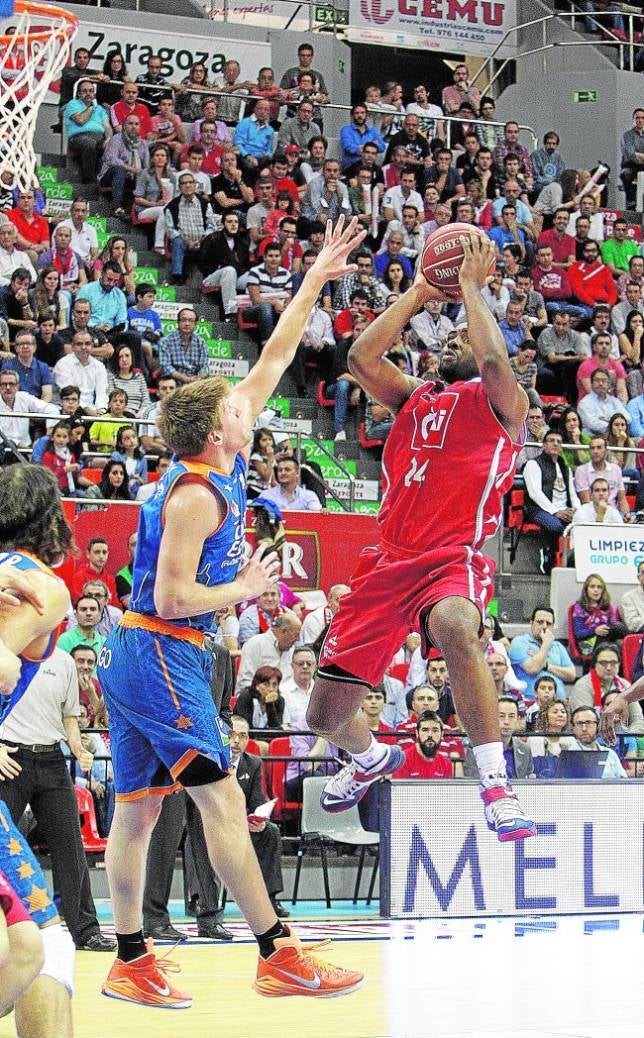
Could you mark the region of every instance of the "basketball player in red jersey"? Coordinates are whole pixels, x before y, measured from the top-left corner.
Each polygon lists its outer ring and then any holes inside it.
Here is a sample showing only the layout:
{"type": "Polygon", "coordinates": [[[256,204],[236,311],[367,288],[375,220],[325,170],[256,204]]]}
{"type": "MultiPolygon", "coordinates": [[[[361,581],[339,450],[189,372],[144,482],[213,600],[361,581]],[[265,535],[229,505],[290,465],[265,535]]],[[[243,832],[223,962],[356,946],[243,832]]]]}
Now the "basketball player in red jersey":
{"type": "Polygon", "coordinates": [[[480,553],[485,540],[496,531],[501,519],[503,494],[512,486],[517,457],[524,439],[528,400],[510,368],[505,342],[481,294],[495,249],[491,242],[473,236],[463,239],[464,257],[459,280],[468,322],[444,348],[438,373],[445,385],[411,379],[383,357],[406,324],[431,299],[446,299],[419,274],[410,289],[363,332],[349,352],[349,368],[366,392],[397,415],[383,454],[384,495],[379,516],[380,544],[363,550],[350,588],[332,622],[321,651],[318,677],[307,715],[311,729],[352,754],[352,761],[327,782],[321,800],[327,811],[344,811],[359,801],[373,781],[396,770],[402,762],[401,749],[376,742],[359,710],[367,686],[376,685],[410,628],[420,629],[425,655],[430,645],[438,647],[447,662],[456,708],[475,750],[487,825],[503,841],[521,839],[536,834],[535,824],[526,818],[508,782],[498,723],[495,689],[478,641],[484,609],[493,592],[493,561],[480,553]]]}

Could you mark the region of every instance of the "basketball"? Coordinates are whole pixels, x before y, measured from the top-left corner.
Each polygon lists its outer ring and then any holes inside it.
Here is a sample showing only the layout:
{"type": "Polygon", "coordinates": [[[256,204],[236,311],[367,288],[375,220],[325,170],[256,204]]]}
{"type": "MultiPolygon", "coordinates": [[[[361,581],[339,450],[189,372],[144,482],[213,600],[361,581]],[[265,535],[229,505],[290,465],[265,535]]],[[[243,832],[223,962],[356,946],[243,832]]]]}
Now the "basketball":
{"type": "MultiPolygon", "coordinates": [[[[466,236],[477,235],[487,240],[487,235],[477,227],[463,223],[453,223],[437,229],[431,233],[425,242],[421,258],[421,269],[429,284],[452,296],[459,296],[459,273],[463,258],[462,238],[466,236]]],[[[491,274],[496,266],[494,261],[489,270],[491,274]]]]}

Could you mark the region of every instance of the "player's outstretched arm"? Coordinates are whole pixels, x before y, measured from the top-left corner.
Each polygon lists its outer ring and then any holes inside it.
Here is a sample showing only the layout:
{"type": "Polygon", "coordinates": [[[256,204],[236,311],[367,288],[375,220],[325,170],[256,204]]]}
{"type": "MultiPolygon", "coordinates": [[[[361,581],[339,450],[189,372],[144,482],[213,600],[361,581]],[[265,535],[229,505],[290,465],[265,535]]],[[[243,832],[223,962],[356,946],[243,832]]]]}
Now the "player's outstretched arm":
{"type": "Polygon", "coordinates": [[[602,710],[599,723],[599,734],[609,746],[616,742],[616,726],[619,721],[628,724],[628,706],[632,703],[644,699],[644,676],[642,676],[627,689],[619,694],[610,704],[602,710]]]}
{"type": "Polygon", "coordinates": [[[518,384],[509,363],[506,344],[495,320],[481,294],[495,253],[495,247],[491,241],[475,236],[463,238],[464,258],[460,273],[460,288],[466,311],[469,341],[477,363],[486,392],[492,406],[514,440],[518,437],[528,409],[528,399],[526,393],[518,384]]]}
{"type": "Polygon", "coordinates": [[[370,324],[351,347],[348,356],[349,371],[357,380],[365,391],[394,413],[401,407],[420,382],[408,376],[384,357],[411,318],[417,314],[430,299],[449,300],[436,289],[430,286],[422,274],[418,274],[412,285],[392,306],[388,308],[370,324]]]}
{"type": "Polygon", "coordinates": [[[344,219],[341,215],[334,229],[327,222],[325,243],[313,266],[307,273],[300,288],[280,317],[278,324],[248,376],[233,391],[232,396],[240,394],[249,402],[254,417],[260,413],[293,359],[303,335],[306,324],[320,292],[326,282],[335,280],[355,270],[355,265],[347,265],[347,258],[363,241],[367,230],[359,230],[357,218],[353,218],[345,227],[344,219]]]}

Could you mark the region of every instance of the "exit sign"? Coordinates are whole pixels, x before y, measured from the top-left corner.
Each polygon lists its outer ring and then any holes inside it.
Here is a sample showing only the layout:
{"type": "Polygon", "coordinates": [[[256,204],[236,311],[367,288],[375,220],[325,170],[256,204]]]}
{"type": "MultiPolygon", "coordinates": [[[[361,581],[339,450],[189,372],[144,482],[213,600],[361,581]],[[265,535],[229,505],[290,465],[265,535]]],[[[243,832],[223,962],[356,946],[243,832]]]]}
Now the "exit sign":
{"type": "Polygon", "coordinates": [[[595,103],[598,99],[597,90],[585,90],[583,91],[574,92],[574,103],[595,103]]]}

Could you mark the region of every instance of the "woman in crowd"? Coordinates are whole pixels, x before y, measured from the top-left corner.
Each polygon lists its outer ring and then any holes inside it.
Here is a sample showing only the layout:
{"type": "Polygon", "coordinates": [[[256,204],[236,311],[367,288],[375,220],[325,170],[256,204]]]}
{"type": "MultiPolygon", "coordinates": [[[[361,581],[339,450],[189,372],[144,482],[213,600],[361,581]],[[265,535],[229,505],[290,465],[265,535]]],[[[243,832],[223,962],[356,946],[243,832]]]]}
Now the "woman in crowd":
{"type": "Polygon", "coordinates": [[[256,671],[249,687],[240,693],[234,708],[234,713],[244,718],[252,729],[282,729],[283,725],[285,702],[279,691],[279,685],[282,678],[281,670],[271,666],[262,666],[256,671]]]}
{"type": "MultiPolygon", "coordinates": [[[[624,331],[619,335],[618,340],[621,360],[628,372],[633,371],[639,372],[640,365],[642,358],[642,337],[644,330],[644,319],[639,311],[631,310],[627,316],[624,331]]],[[[636,395],[629,390],[629,396],[636,395]]]]}
{"type": "MultiPolygon", "coordinates": [[[[581,431],[581,424],[579,415],[575,407],[568,407],[563,412],[559,421],[558,428],[562,435],[564,444],[570,444],[589,445],[590,437],[581,431]]],[[[588,450],[582,449],[578,450],[572,447],[564,447],[561,455],[568,468],[573,472],[580,465],[590,461],[590,454],[588,450]]]]}
{"type": "Polygon", "coordinates": [[[139,445],[138,437],[133,426],[127,425],[119,428],[116,437],[115,450],[111,453],[111,458],[122,463],[125,467],[127,474],[130,495],[134,498],[140,486],[147,482],[148,469],[147,460],[139,445]]]}
{"type": "Polygon", "coordinates": [[[163,256],[166,230],[164,206],[174,197],[175,187],[175,174],[170,169],[170,153],[166,145],[160,144],[150,149],[150,160],[148,168],[140,172],[137,178],[134,191],[134,204],[138,222],[145,224],[155,222],[154,250],[163,256]]]}
{"type": "Polygon", "coordinates": [[[623,476],[628,479],[638,480],[640,475],[637,468],[636,455],[633,450],[636,446],[635,440],[628,435],[628,426],[626,420],[622,414],[616,412],[609,420],[605,438],[609,451],[607,460],[616,464],[621,468],[623,476]]]}
{"type": "Polygon", "coordinates": [[[545,186],[539,194],[534,206],[534,212],[543,218],[543,223],[546,228],[552,226],[552,217],[557,209],[564,208],[573,213],[578,207],[579,198],[578,191],[580,187],[578,173],[573,169],[563,170],[559,182],[555,181],[545,186]]]}
{"type": "Polygon", "coordinates": [[[39,271],[38,277],[33,289],[33,295],[36,311],[36,320],[42,317],[49,316],[55,320],[56,330],[61,330],[69,326],[69,305],[67,293],[60,293],[60,274],[54,266],[47,266],[39,271]]]}
{"type": "Polygon", "coordinates": [[[404,271],[402,264],[396,260],[391,260],[384,271],[382,279],[390,294],[400,297],[410,286],[410,281],[404,271]]]}
{"type": "Polygon", "coordinates": [[[129,78],[127,68],[120,50],[112,50],[107,54],[97,88],[97,103],[108,109],[120,100],[123,82],[129,78]]]}
{"type": "Polygon", "coordinates": [[[535,772],[537,778],[550,778],[555,776],[557,765],[557,759],[562,750],[575,750],[575,741],[573,737],[564,735],[565,732],[570,732],[570,711],[566,702],[556,700],[547,704],[540,710],[535,723],[535,733],[545,733],[530,738],[529,743],[532,753],[535,772]]]}
{"type": "Polygon", "coordinates": [[[248,463],[247,488],[249,500],[256,497],[264,490],[276,485],[275,466],[276,445],[273,433],[265,428],[260,428],[254,432],[252,448],[248,463]]]}
{"type": "Polygon", "coordinates": [[[603,578],[597,574],[590,574],[585,580],[578,600],[573,605],[571,609],[572,628],[578,651],[584,663],[589,663],[597,642],[614,640],[623,637],[628,632],[621,620],[616,606],[612,605],[609,591],[603,578]]]}
{"type": "Polygon", "coordinates": [[[142,410],[150,404],[149,390],[144,377],[140,371],[134,367],[134,358],[130,344],[122,341],[116,348],[109,362],[108,373],[108,390],[111,391],[116,388],[125,390],[128,400],[127,414],[138,417],[142,410]]]}
{"type": "Polygon", "coordinates": [[[121,275],[118,287],[126,294],[129,303],[134,300],[135,283],[134,276],[134,263],[130,255],[126,238],[119,236],[113,236],[107,242],[94,265],[95,279],[99,279],[100,273],[107,262],[115,262],[121,271],[121,275]]]}
{"type": "Polygon", "coordinates": [[[62,421],[55,425],[48,436],[49,443],[42,456],[41,464],[52,471],[56,479],[61,495],[66,496],[74,496],[76,489],[76,479],[80,472],[80,465],[75,459],[69,448],[71,429],[69,423],[62,421]]]}
{"type": "Polygon", "coordinates": [[[97,488],[99,492],[92,496],[105,500],[119,500],[128,501],[132,500],[128,487],[127,473],[123,462],[110,459],[102,471],[100,483],[97,488]]]}
{"type": "Polygon", "coordinates": [[[187,77],[184,78],[176,92],[176,110],[184,122],[194,122],[201,117],[203,101],[208,88],[212,86],[208,80],[207,67],[199,61],[193,64],[187,77]],[[198,89],[191,91],[190,87],[198,89]]]}

